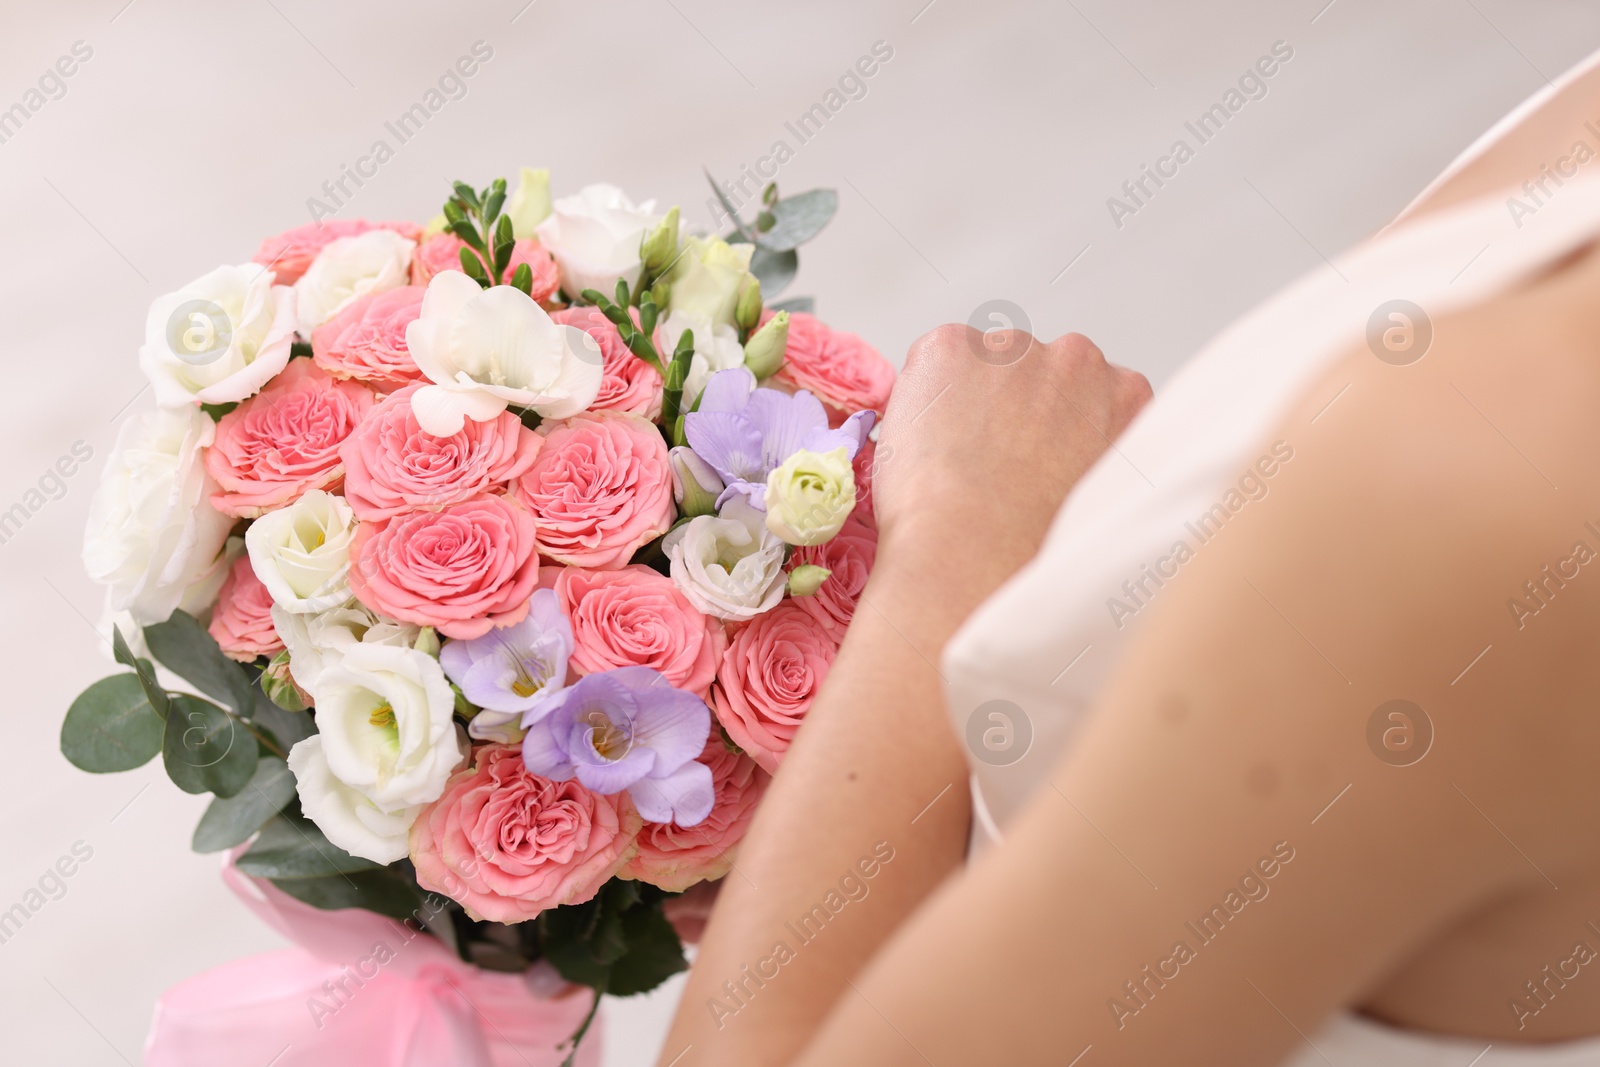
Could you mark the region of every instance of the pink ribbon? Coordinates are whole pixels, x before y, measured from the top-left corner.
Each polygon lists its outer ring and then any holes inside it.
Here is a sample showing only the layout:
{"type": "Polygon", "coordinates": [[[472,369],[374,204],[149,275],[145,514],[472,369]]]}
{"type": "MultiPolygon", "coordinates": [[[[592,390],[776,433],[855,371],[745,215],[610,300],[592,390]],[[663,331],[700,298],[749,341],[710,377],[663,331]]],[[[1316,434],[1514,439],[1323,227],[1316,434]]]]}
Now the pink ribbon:
{"type": "MultiPolygon", "coordinates": [[[[159,999],[145,1047],[145,1067],[446,1067],[556,1067],[566,1054],[556,1049],[579,1027],[592,999],[589,990],[560,983],[547,967],[523,975],[484,971],[463,962],[439,941],[388,918],[359,909],[321,910],[297,901],[269,883],[238,872],[230,852],[223,865],[223,880],[261,918],[297,946],[228,963],[173,986],[159,999]]],[[[575,1062],[580,1067],[598,1067],[600,1052],[598,1020],[583,1042],[575,1062]]]]}

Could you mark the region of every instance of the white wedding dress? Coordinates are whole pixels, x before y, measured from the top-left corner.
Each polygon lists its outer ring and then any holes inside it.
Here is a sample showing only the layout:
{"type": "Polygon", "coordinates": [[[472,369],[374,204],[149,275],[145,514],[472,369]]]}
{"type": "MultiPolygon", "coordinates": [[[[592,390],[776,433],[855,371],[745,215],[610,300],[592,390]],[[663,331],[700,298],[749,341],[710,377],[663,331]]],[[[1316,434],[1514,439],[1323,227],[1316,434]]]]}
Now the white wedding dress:
{"type": "MultiPolygon", "coordinates": [[[[1139,630],[1141,612],[1111,612],[1107,602],[1115,597],[1131,608],[1141,603],[1123,588],[1171,553],[1178,538],[1199,544],[1187,526],[1217,503],[1256,460],[1262,444],[1335,358],[1363,342],[1374,309],[1399,297],[1410,301],[1434,318],[1482,302],[1600,236],[1600,162],[1588,177],[1581,171],[1518,226],[1506,204],[1510,190],[1393,226],[1337,261],[1338,271],[1319,268],[1222,333],[1176,374],[1067,498],[1038,556],[985,603],[957,634],[944,653],[949,700],[959,737],[967,737],[968,719],[980,705],[998,698],[1023,708],[1033,731],[1028,756],[1009,766],[973,765],[975,847],[998,836],[1036,790],[1072,738],[1126,644],[1139,630]]],[[[1285,1067],[1600,1067],[1600,1038],[1560,1044],[1516,1045],[1452,1039],[1395,1029],[1347,1014],[1315,1033],[1285,1067]]],[[[1600,63],[1599,52],[1509,115],[1454,163],[1431,189],[1468,163],[1559,90],[1600,63]]],[[[1140,598],[1161,595],[1149,579],[1140,598]]]]}

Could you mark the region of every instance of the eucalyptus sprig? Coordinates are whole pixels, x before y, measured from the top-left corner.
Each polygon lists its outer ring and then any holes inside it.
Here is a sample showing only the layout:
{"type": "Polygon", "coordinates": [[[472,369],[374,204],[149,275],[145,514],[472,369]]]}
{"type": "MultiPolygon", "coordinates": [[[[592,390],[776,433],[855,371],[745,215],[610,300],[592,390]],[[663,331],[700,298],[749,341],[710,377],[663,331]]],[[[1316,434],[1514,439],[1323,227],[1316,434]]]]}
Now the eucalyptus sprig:
{"type": "MultiPolygon", "coordinates": [[[[467,245],[459,251],[463,271],[485,288],[503,283],[514,251],[515,239],[511,217],[502,213],[506,195],[506,179],[498,178],[482,190],[475,190],[465,182],[453,182],[454,195],[442,207],[447,229],[467,245]]],[[[508,284],[531,296],[532,272],[525,262],[512,273],[508,284]]]]}

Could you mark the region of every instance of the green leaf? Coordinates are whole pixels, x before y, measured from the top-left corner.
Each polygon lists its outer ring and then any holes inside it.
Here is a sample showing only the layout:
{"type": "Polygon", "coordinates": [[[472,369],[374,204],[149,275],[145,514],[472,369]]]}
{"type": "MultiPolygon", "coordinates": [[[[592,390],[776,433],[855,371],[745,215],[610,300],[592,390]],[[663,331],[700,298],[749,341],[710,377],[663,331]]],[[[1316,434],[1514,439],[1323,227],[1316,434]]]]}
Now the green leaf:
{"type": "Polygon", "coordinates": [[[630,996],[654,989],[671,976],[687,968],[681,941],[659,905],[633,908],[622,915],[623,936],[627,944],[627,952],[612,965],[606,992],[618,996],[630,996]]]}
{"type": "Polygon", "coordinates": [[[397,919],[414,918],[419,909],[424,909],[423,896],[418,888],[390,869],[378,868],[328,876],[301,878],[271,878],[272,884],[304,903],[325,910],[359,908],[397,919]]]}
{"type": "Polygon", "coordinates": [[[509,216],[501,216],[493,234],[493,259],[497,279],[502,276],[509,265],[515,242],[512,223],[509,216]]]}
{"type": "Polygon", "coordinates": [[[453,222],[449,224],[451,231],[468,245],[481,253],[485,252],[485,245],[482,237],[474,226],[469,221],[463,220],[458,222],[453,222]]]}
{"type": "Polygon", "coordinates": [[[814,314],[815,302],[814,298],[806,296],[791,298],[787,300],[767,305],[767,309],[775,313],[779,311],[799,312],[809,314],[814,314]]]}
{"type": "Polygon", "coordinates": [[[837,211],[837,194],[832,189],[817,189],[777,201],[770,209],[774,224],[758,238],[759,246],[774,252],[789,251],[817,235],[828,223],[837,211]]]}
{"type": "Polygon", "coordinates": [[[466,248],[461,248],[459,256],[464,272],[478,282],[481,286],[488,287],[489,283],[487,274],[479,258],[466,248]]]}
{"type": "Polygon", "coordinates": [[[151,652],[161,664],[193,685],[203,693],[223,703],[240,715],[249,715],[254,704],[250,676],[240,664],[224,655],[217,642],[197,620],[181,610],[176,610],[166,622],[145,627],[144,635],[151,652]]]}
{"type": "Polygon", "coordinates": [[[257,686],[253,709],[250,719],[253,725],[270,733],[272,739],[286,755],[295,743],[316,732],[315,720],[309,712],[288,712],[277,705],[257,686]]]}
{"type": "Polygon", "coordinates": [[[794,250],[775,252],[758,246],[752,254],[750,270],[760,282],[763,293],[768,297],[775,296],[791,283],[798,269],[798,256],[794,250]]]}
{"type": "Polygon", "coordinates": [[[730,221],[738,235],[748,241],[754,242],[757,238],[746,227],[737,210],[728,199],[724,191],[708,169],[703,168],[706,177],[722,207],[730,217],[730,221]]]}
{"type": "Polygon", "coordinates": [[[614,878],[591,902],[548,910],[539,916],[537,930],[544,955],[567,980],[619,995],[629,995],[652,989],[671,975],[686,968],[680,941],[661,911],[660,895],[651,889],[652,899],[644,900],[639,883],[614,878]]]}
{"type": "Polygon", "coordinates": [[[469,185],[458,180],[452,183],[452,187],[457,197],[474,211],[481,211],[481,204],[477,192],[469,185]]]}
{"type": "Polygon", "coordinates": [[[193,832],[192,849],[200,853],[216,852],[243,843],[296,795],[296,780],[283,760],[271,755],[263,755],[259,759],[254,773],[243,789],[232,797],[219,797],[213,800],[193,832]]]}
{"type": "Polygon", "coordinates": [[[506,197],[506,182],[504,178],[497,178],[492,184],[484,204],[483,214],[486,223],[493,223],[500,214],[501,208],[506,197]]]}
{"type": "Polygon", "coordinates": [[[518,265],[512,276],[510,285],[531,296],[531,285],[532,279],[531,270],[528,264],[525,262],[518,265]]]}
{"type": "Polygon", "coordinates": [[[373,861],[351,855],[328,841],[319,828],[308,819],[280,814],[263,825],[255,844],[237,860],[238,869],[255,876],[276,879],[320,878],[377,869],[384,866],[373,861]]]}
{"type": "Polygon", "coordinates": [[[219,404],[202,404],[201,407],[203,411],[215,421],[218,421],[224,416],[238,406],[237,402],[227,402],[219,404]]]}
{"type": "Polygon", "coordinates": [[[146,700],[154,710],[164,718],[168,715],[169,709],[168,695],[159,684],[153,667],[148,660],[140,659],[134,657],[118,627],[113,626],[112,637],[114,656],[117,662],[134,669],[136,678],[144,693],[146,700]]]}
{"type": "Polygon", "coordinates": [[[172,694],[163,746],[164,762],[168,775],[179,788],[194,794],[212,792],[221,797],[230,797],[238,793],[250,779],[257,765],[258,747],[256,740],[238,719],[213,703],[185,694],[172,694]]]}
{"type": "Polygon", "coordinates": [[[146,763],[161,751],[165,719],[150,706],[136,674],[118,674],[93,683],[70,706],[61,727],[60,745],[63,755],[78,768],[93,773],[108,773],[134,769],[146,763]]]}

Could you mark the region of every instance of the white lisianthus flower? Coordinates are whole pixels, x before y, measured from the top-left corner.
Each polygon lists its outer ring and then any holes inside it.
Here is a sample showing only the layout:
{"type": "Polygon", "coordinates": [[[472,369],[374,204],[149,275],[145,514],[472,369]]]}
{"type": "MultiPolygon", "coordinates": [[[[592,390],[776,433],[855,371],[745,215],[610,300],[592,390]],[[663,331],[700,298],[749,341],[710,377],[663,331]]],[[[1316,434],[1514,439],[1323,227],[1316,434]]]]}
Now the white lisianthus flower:
{"type": "Polygon", "coordinates": [[[407,648],[415,647],[421,632],[420,627],[382,617],[353,599],[336,607],[316,613],[294,614],[274,604],[271,610],[274,628],[289,653],[289,670],[296,684],[315,699],[318,681],[325,668],[339,663],[348,649],[359,644],[376,644],[407,648]]]}
{"type": "Polygon", "coordinates": [[[385,864],[400,860],[408,854],[409,830],[424,807],[420,804],[387,813],[361,792],[346,785],[332,774],[324,752],[322,737],[315,735],[296,743],[287,756],[288,767],[295,776],[303,813],[317,825],[330,842],[352,855],[385,864]]]}
{"type": "Polygon", "coordinates": [[[377,644],[359,644],[348,648],[340,662],[324,669],[319,678],[316,711],[319,734],[296,745],[289,758],[295,770],[303,810],[334,843],[350,852],[382,863],[399,859],[394,841],[401,822],[407,830],[421,808],[440,796],[450,775],[465,759],[468,748],[453,722],[454,695],[437,659],[420,650],[377,644]],[[317,743],[303,755],[295,755],[312,741],[317,743]]]}
{"type": "Polygon", "coordinates": [[[419,317],[407,326],[407,345],[416,364],[434,384],[419,389],[412,397],[412,409],[423,431],[446,438],[460,431],[466,418],[489,422],[510,406],[530,408],[546,419],[563,419],[584,411],[596,399],[603,375],[603,355],[594,339],[577,327],[557,325],[527,294],[510,286],[495,286],[486,290],[461,271],[442,271],[430,280],[419,317]]]}
{"type": "Polygon", "coordinates": [[[714,373],[744,365],[745,353],[732,326],[719,324],[675,310],[667,315],[658,327],[658,350],[664,360],[670,360],[683,331],[688,328],[693,331],[694,352],[682,394],[685,411],[692,406],[694,398],[699,396],[714,373]]]}
{"type": "Polygon", "coordinates": [[[209,500],[218,487],[205,470],[202,449],[213,441],[216,424],[196,406],[141,411],[124,422],[90,505],[82,558],[91,580],[107,586],[106,611],[111,617],[122,613],[138,627],[165,621],[177,607],[213,597],[225,571],[223,550],[234,520],[215,511],[209,500]],[[209,597],[195,594],[208,589],[209,597]]]}
{"type": "Polygon", "coordinates": [[[298,329],[302,337],[309,341],[314,328],[326,322],[358,297],[402,287],[408,283],[415,242],[392,230],[376,229],[356,236],[335,239],[324,247],[295,285],[298,329]]]}
{"type": "Polygon", "coordinates": [[[718,326],[732,327],[735,323],[735,313],[740,297],[748,287],[757,283],[748,269],[755,245],[745,243],[731,244],[719,237],[691,237],[684,238],[674,266],[668,275],[670,311],[709,321],[718,326]]]}
{"type": "Polygon", "coordinates": [[[631,288],[637,286],[641,271],[640,247],[643,238],[661,219],[654,212],[654,199],[635,206],[619,188],[608,184],[591,184],[573,195],[555,199],[552,213],[535,228],[540,241],[557,262],[563,289],[573,299],[587,289],[594,288],[610,299],[620,278],[626,280],[631,288]]]}
{"type": "Polygon", "coordinates": [[[273,285],[274,273],[256,263],[221,267],[152,302],[147,318],[145,339],[139,354],[141,368],[150,381],[158,404],[167,407],[238,402],[255,394],[288,363],[296,320],[295,291],[289,287],[273,285]]]}
{"type": "Polygon", "coordinates": [[[351,541],[356,523],[352,511],[342,497],[319,490],[310,490],[291,505],[269,513],[254,521],[246,531],[246,544],[253,570],[272,596],[275,606],[290,614],[312,614],[340,606],[351,598],[348,580],[351,541]]]}
{"type": "Polygon", "coordinates": [[[669,560],[669,574],[678,588],[698,611],[732,622],[749,619],[774,607],[783,596],[787,577],[784,572],[785,544],[766,527],[765,516],[740,495],[731,496],[718,516],[700,515],[669,533],[661,545],[669,560]]]}
{"type": "Polygon", "coordinates": [[[771,532],[789,544],[800,546],[817,545],[831,540],[840,530],[856,505],[856,489],[851,458],[844,446],[825,453],[800,449],[769,473],[765,489],[766,525],[771,532]]]}

